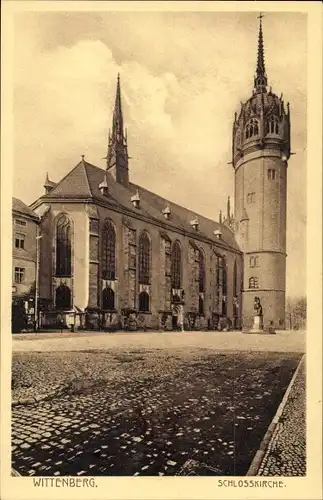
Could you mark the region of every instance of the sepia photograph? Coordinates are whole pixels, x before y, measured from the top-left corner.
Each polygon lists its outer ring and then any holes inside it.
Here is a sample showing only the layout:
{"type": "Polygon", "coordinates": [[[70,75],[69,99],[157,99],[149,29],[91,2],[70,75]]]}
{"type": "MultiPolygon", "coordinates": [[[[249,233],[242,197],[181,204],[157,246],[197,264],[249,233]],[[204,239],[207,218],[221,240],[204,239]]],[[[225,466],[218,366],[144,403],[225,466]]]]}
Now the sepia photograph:
{"type": "Polygon", "coordinates": [[[69,487],[94,488],[99,477],[217,476],[218,487],[264,487],[271,495],[281,494],[284,478],[304,478],[308,475],[307,438],[307,348],[308,142],[308,15],[306,11],[258,8],[235,9],[207,10],[183,1],[185,9],[144,9],[155,2],[141,2],[140,9],[120,8],[82,9],[82,2],[74,2],[75,9],[65,9],[62,1],[57,9],[17,9],[12,16],[12,204],[6,230],[12,248],[10,322],[10,475],[31,478],[34,489],[60,487],[60,498],[69,487]]]}

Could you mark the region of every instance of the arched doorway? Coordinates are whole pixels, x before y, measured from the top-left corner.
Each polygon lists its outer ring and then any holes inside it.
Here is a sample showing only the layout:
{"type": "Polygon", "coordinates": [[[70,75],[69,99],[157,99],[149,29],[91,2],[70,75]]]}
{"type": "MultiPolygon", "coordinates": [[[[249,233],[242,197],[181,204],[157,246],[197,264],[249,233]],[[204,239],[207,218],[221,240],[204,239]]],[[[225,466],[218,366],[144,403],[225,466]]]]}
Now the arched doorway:
{"type": "Polygon", "coordinates": [[[113,290],[109,287],[107,287],[103,290],[102,295],[102,309],[105,310],[110,311],[115,309],[115,294],[113,290]]]}
{"type": "Polygon", "coordinates": [[[67,310],[71,309],[71,292],[70,288],[66,285],[65,284],[61,284],[56,290],[56,300],[55,302],[57,311],[58,310],[67,310]]]}
{"type": "Polygon", "coordinates": [[[149,310],[149,295],[147,292],[143,291],[142,291],[139,296],[139,311],[142,312],[148,312],[149,310]]]}

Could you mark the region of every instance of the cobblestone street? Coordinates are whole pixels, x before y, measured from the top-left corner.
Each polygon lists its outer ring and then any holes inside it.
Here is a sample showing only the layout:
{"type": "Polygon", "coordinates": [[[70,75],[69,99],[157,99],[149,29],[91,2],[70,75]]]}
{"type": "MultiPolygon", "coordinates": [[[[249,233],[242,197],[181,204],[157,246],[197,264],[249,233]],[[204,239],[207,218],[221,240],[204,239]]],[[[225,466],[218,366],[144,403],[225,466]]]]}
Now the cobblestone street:
{"type": "Polygon", "coordinates": [[[303,362],[291,390],[281,416],[270,441],[266,452],[259,469],[258,475],[269,476],[306,476],[306,408],[304,399],[305,389],[305,367],[303,362]]]}
{"type": "Polygon", "coordinates": [[[244,475],[277,409],[301,356],[295,353],[243,352],[216,351],[191,347],[187,348],[139,349],[116,349],[73,352],[13,353],[13,398],[17,399],[60,388],[61,392],[55,397],[29,405],[14,405],[12,412],[12,467],[23,475],[176,475],[188,459],[196,460],[217,469],[221,475],[244,475]]]}

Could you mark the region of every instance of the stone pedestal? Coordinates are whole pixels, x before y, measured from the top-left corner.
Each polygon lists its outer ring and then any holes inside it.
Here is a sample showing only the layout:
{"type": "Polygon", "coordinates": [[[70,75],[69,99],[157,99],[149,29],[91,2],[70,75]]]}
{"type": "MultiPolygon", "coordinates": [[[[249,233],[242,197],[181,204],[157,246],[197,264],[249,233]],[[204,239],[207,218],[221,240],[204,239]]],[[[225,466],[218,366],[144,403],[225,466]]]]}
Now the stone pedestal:
{"type": "Polygon", "coordinates": [[[251,333],[261,333],[264,331],[263,326],[263,317],[259,315],[257,315],[254,317],[254,321],[252,329],[248,332],[251,333]]]}

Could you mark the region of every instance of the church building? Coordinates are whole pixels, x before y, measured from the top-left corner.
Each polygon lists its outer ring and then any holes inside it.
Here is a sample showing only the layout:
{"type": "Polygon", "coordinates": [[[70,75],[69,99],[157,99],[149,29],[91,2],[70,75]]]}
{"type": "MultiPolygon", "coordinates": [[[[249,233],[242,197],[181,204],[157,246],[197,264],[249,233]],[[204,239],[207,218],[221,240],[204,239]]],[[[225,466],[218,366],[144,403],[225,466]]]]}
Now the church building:
{"type": "Polygon", "coordinates": [[[239,328],[252,326],[255,296],[261,301],[265,326],[270,324],[277,328],[284,329],[286,244],[286,187],[287,163],[290,153],[290,130],[289,107],[268,88],[264,60],[263,35],[260,19],[257,66],[252,95],[234,118],[232,158],[235,180],[234,215],[228,202],[226,217],[215,221],[202,216],[131,182],[127,138],[124,129],[121,84],[118,76],[111,135],[109,134],[105,169],[92,165],[85,157],[57,184],[46,178],[43,195],[30,206],[40,217],[39,295],[40,299],[40,326],[70,325],[74,328],[99,329],[176,329],[183,325],[185,329],[239,328]]]}

